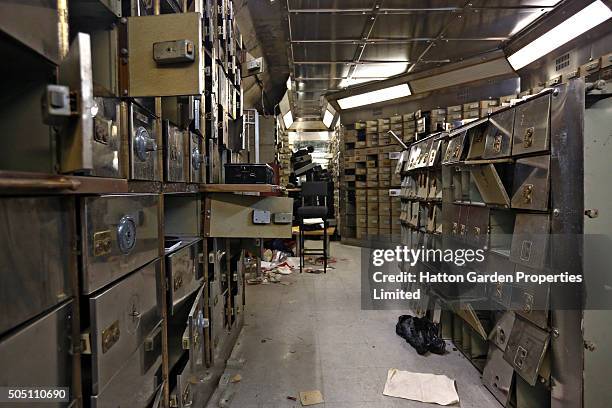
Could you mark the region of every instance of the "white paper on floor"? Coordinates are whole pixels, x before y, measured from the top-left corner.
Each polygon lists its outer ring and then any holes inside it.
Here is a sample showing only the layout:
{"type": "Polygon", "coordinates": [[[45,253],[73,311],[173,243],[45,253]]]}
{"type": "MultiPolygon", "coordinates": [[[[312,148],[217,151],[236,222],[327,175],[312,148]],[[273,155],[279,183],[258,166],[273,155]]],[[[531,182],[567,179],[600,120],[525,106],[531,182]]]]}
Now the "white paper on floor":
{"type": "Polygon", "coordinates": [[[450,405],[459,402],[459,398],[456,389],[454,380],[451,379],[444,375],[440,375],[421,373],[413,373],[392,368],[388,370],[388,375],[383,394],[389,396],[429,403],[433,403],[441,405],[450,405]]]}

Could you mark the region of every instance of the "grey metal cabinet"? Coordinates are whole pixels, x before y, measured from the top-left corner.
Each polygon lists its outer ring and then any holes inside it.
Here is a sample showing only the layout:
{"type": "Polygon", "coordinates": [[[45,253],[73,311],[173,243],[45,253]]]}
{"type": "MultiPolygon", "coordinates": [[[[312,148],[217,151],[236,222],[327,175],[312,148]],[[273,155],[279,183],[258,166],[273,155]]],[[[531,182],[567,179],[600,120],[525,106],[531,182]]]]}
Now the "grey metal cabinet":
{"type": "Polygon", "coordinates": [[[82,267],[82,290],[86,295],[91,293],[151,261],[158,256],[158,214],[159,196],[150,195],[112,195],[93,197],[86,197],[81,200],[82,267]]]}
{"type": "Polygon", "coordinates": [[[76,273],[76,223],[74,198],[46,197],[28,198],[0,198],[0,256],[2,284],[0,286],[0,334],[47,310],[72,296],[73,292],[70,272],[76,273]]]}

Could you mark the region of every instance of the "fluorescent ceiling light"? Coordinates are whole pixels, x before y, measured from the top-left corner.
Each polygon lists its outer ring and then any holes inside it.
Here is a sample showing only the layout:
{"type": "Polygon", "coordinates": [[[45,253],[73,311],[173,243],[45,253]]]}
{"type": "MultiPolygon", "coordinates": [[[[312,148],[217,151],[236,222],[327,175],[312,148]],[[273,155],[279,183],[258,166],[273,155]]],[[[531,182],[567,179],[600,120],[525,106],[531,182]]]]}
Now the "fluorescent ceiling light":
{"type": "Polygon", "coordinates": [[[395,62],[391,63],[371,64],[358,65],[355,70],[352,76],[344,79],[339,84],[339,88],[344,88],[358,84],[382,80],[390,77],[404,73],[408,67],[408,63],[400,62],[395,62]]]}
{"type": "Polygon", "coordinates": [[[524,67],[598,25],[606,21],[612,17],[612,12],[601,0],[597,0],[564,21],[515,53],[508,57],[509,62],[515,70],[517,70],[524,67]]]}
{"type": "Polygon", "coordinates": [[[329,129],[333,121],[334,116],[330,111],[326,109],[326,110],[323,117],[323,124],[329,129]]]}
{"type": "Polygon", "coordinates": [[[294,119],[291,111],[288,111],[287,113],[283,115],[283,121],[286,129],[289,129],[293,123],[294,121],[294,119]]]}
{"type": "Polygon", "coordinates": [[[390,100],[403,97],[410,96],[411,92],[407,83],[402,84],[382,89],[348,97],[337,100],[338,103],[341,109],[350,109],[356,107],[362,106],[390,100]]]}

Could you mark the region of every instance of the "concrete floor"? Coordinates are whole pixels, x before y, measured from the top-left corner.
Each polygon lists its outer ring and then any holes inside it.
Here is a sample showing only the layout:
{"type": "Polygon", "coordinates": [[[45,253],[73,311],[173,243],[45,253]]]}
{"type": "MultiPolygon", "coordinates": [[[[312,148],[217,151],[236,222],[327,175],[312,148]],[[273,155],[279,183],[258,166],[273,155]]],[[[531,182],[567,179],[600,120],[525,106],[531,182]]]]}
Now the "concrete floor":
{"type": "Polygon", "coordinates": [[[326,275],[304,274],[295,273],[283,279],[291,284],[286,286],[278,284],[250,286],[246,289],[247,304],[244,328],[232,356],[246,360],[240,371],[242,378],[235,386],[229,407],[252,408],[301,407],[300,401],[287,400],[288,396],[298,397],[298,392],[319,389],[326,402],[315,407],[335,408],[430,407],[435,405],[382,396],[388,368],[395,368],[417,372],[444,374],[455,379],[462,408],[501,406],[482,385],[479,373],[457,350],[443,356],[435,355],[420,356],[401,338],[395,334],[395,324],[402,311],[365,311],[360,309],[360,249],[332,242],[331,255],[338,260],[326,275]]]}

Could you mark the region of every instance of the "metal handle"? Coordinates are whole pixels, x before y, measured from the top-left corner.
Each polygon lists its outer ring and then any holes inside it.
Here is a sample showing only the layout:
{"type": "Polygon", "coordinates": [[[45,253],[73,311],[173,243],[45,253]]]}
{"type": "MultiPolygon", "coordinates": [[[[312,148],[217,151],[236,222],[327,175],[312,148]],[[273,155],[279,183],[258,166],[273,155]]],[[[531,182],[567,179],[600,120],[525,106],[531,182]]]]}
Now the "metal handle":
{"type": "Polygon", "coordinates": [[[155,339],[161,334],[162,330],[162,323],[161,321],[145,339],[144,345],[145,351],[154,351],[155,347],[155,339]]]}

